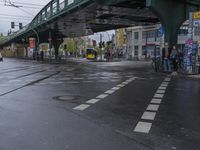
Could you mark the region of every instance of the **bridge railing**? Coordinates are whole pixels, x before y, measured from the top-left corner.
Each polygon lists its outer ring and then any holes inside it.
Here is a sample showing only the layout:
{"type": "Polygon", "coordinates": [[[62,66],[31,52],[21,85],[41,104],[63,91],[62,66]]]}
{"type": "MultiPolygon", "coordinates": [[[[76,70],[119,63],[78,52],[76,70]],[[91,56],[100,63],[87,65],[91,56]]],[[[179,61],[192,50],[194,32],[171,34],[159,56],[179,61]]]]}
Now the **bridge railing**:
{"type": "Polygon", "coordinates": [[[9,40],[12,39],[16,37],[24,32],[31,30],[44,23],[49,21],[50,20],[54,17],[65,11],[67,11],[77,6],[82,2],[88,1],[90,0],[53,0],[47,4],[36,16],[32,21],[31,23],[23,27],[21,30],[17,31],[5,38],[5,40],[3,41],[0,41],[0,44],[6,42],[4,41],[9,40]]]}
{"type": "Polygon", "coordinates": [[[85,1],[83,0],[53,0],[43,8],[36,16],[33,20],[31,24],[32,28],[34,26],[40,25],[40,24],[49,20],[53,17],[57,15],[63,11],[66,10],[68,10],[77,4],[78,4],[82,1],[85,1]]]}

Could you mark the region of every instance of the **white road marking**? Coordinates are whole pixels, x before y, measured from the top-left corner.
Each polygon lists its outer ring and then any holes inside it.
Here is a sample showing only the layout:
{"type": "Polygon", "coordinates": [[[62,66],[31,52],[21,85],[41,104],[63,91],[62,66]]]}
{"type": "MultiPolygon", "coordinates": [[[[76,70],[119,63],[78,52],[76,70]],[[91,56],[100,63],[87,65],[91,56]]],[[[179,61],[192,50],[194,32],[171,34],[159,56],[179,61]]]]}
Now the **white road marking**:
{"type": "Polygon", "coordinates": [[[109,90],[104,93],[106,94],[112,94],[116,91],[114,90],[109,90]]]}
{"type": "MultiPolygon", "coordinates": [[[[111,89],[107,91],[103,94],[101,94],[94,99],[89,100],[84,103],[88,103],[86,104],[82,104],[72,109],[77,110],[78,110],[82,111],[86,109],[92,105],[93,104],[94,104],[100,101],[100,100],[105,98],[116,91],[117,90],[118,90],[122,87],[123,87],[130,82],[134,80],[132,79],[131,78],[129,82],[126,81],[121,84],[117,85],[119,86],[114,87],[111,89]],[[90,103],[91,105],[89,105],[90,103]]],[[[71,83],[73,82],[74,84],[73,80],[71,83]]],[[[80,77],[79,79],[81,79],[80,77]]]]}
{"type": "Polygon", "coordinates": [[[117,85],[117,87],[124,87],[126,85],[122,84],[118,84],[120,85],[117,85]]]}
{"type": "Polygon", "coordinates": [[[156,94],[155,93],[154,98],[163,98],[164,96],[164,94],[156,94]]]}
{"type": "Polygon", "coordinates": [[[151,112],[145,111],[141,118],[141,119],[148,120],[154,120],[156,115],[156,112],[151,112]]]}
{"type": "Polygon", "coordinates": [[[159,105],[151,104],[149,104],[146,110],[153,111],[157,111],[159,107],[159,105]]]}
{"type": "Polygon", "coordinates": [[[92,99],[85,102],[89,104],[94,104],[100,101],[100,99],[92,99]]]}
{"type": "Polygon", "coordinates": [[[98,99],[103,99],[107,97],[109,95],[107,94],[102,94],[96,97],[98,99]]]}
{"type": "Polygon", "coordinates": [[[72,109],[82,111],[86,109],[92,105],[84,104],[82,104],[72,109]]]}
{"type": "Polygon", "coordinates": [[[162,86],[167,87],[169,83],[165,83],[167,82],[164,83],[164,81],[161,85],[162,86]]]}
{"type": "Polygon", "coordinates": [[[138,123],[134,130],[135,132],[148,133],[149,133],[150,129],[151,129],[152,123],[144,122],[138,122],[138,123]]]}
{"type": "Polygon", "coordinates": [[[166,78],[163,80],[169,82],[171,79],[172,78],[166,78]]]}
{"type": "Polygon", "coordinates": [[[119,87],[114,87],[110,90],[119,90],[121,88],[119,87]]]}
{"type": "Polygon", "coordinates": [[[124,84],[128,84],[130,83],[126,81],[124,82],[122,83],[124,84]]]}
{"type": "Polygon", "coordinates": [[[151,103],[160,104],[162,100],[163,99],[157,99],[153,98],[151,102],[151,103]]]}
{"type": "Polygon", "coordinates": [[[125,81],[131,82],[136,79],[130,79],[125,81]]]}
{"type": "Polygon", "coordinates": [[[164,84],[168,85],[170,83],[168,82],[163,81],[162,84],[164,84]]]}
{"type": "Polygon", "coordinates": [[[164,94],[165,92],[165,90],[157,90],[157,92],[155,93],[160,94],[164,94]]]}
{"type": "MultiPolygon", "coordinates": [[[[146,110],[148,110],[143,113],[143,114],[141,118],[141,119],[146,120],[153,121],[155,119],[156,113],[158,110],[160,106],[159,104],[162,102],[162,98],[163,98],[169,83],[171,79],[170,77],[166,77],[156,92],[153,99],[152,99],[150,104],[148,106],[146,110]]],[[[136,132],[149,133],[150,129],[151,129],[152,123],[146,122],[141,122],[140,120],[134,130],[136,132]]]]}
{"type": "Polygon", "coordinates": [[[161,86],[157,89],[162,90],[166,90],[167,89],[166,85],[165,87],[161,86]]]}

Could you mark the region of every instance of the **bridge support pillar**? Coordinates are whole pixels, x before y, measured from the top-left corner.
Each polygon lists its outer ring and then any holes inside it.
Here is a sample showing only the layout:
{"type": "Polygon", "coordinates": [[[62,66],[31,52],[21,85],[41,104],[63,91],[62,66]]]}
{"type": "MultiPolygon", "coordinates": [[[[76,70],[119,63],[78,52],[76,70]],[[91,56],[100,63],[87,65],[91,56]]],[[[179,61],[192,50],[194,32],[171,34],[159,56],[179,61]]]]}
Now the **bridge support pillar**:
{"type": "Polygon", "coordinates": [[[53,43],[53,45],[55,49],[55,59],[58,60],[59,56],[58,57],[59,53],[59,48],[62,43],[63,43],[63,39],[55,39],[53,43]]]}
{"type": "Polygon", "coordinates": [[[188,7],[186,3],[178,1],[172,0],[147,0],[147,7],[149,7],[159,18],[164,28],[165,36],[165,42],[169,42],[168,43],[171,48],[173,44],[177,44],[177,40],[178,34],[179,29],[183,22],[186,21],[188,14],[188,7]]]}

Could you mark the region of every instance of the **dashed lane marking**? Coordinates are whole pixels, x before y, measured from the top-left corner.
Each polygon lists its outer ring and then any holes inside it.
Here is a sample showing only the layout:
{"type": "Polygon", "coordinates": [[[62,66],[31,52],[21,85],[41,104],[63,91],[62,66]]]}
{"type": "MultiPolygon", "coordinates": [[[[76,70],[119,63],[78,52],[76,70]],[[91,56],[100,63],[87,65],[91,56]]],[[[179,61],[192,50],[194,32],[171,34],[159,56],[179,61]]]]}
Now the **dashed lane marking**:
{"type": "Polygon", "coordinates": [[[164,94],[156,94],[155,93],[154,98],[163,98],[164,96],[164,94]]]}
{"type": "Polygon", "coordinates": [[[162,100],[163,99],[157,99],[153,98],[151,102],[151,103],[160,104],[162,100]]]}
{"type": "Polygon", "coordinates": [[[152,123],[146,122],[140,122],[142,121],[138,122],[138,123],[134,130],[135,132],[148,133],[149,133],[150,129],[151,129],[152,123]]]}
{"type": "Polygon", "coordinates": [[[116,91],[114,90],[109,90],[104,93],[106,94],[112,94],[116,91]]]}
{"type": "Polygon", "coordinates": [[[92,99],[85,102],[89,104],[94,104],[100,101],[100,99],[92,99]]]}
{"type": "Polygon", "coordinates": [[[141,118],[141,119],[150,120],[154,120],[156,115],[156,112],[151,112],[145,111],[141,118]]]}
{"type": "Polygon", "coordinates": [[[157,90],[157,92],[155,93],[160,94],[164,94],[165,92],[165,90],[157,90]]]}
{"type": "Polygon", "coordinates": [[[110,90],[119,90],[121,88],[119,87],[114,87],[110,90]]]}
{"type": "MultiPolygon", "coordinates": [[[[153,98],[148,106],[146,110],[143,114],[141,118],[143,120],[153,121],[155,119],[156,113],[158,110],[160,106],[159,104],[162,102],[162,98],[163,98],[167,88],[171,79],[170,77],[166,77],[156,92],[153,98]]],[[[143,122],[141,121],[139,122],[138,123],[136,127],[135,126],[134,132],[146,133],[148,134],[152,126],[152,123],[147,122],[143,122]]]]}
{"type": "Polygon", "coordinates": [[[102,94],[96,97],[98,99],[103,99],[107,97],[109,95],[107,94],[102,94]]]}
{"type": "Polygon", "coordinates": [[[72,109],[82,111],[86,109],[92,105],[84,104],[82,104],[72,109]]]}
{"type": "Polygon", "coordinates": [[[169,82],[171,79],[170,78],[166,78],[163,80],[169,82]]]}
{"type": "Polygon", "coordinates": [[[134,80],[136,79],[133,77],[131,79],[127,80],[124,82],[120,84],[115,87],[111,88],[111,89],[106,91],[106,92],[103,93],[105,94],[101,94],[94,99],[89,100],[84,103],[86,104],[82,104],[78,106],[73,108],[75,110],[83,111],[84,110],[91,106],[92,105],[87,105],[90,104],[94,104],[105,98],[111,94],[112,94],[121,88],[128,84],[134,80]]]}
{"type": "Polygon", "coordinates": [[[121,87],[121,88],[125,86],[126,85],[120,84],[118,85],[117,86],[117,87],[121,87]]]}
{"type": "Polygon", "coordinates": [[[162,90],[166,90],[168,88],[166,87],[161,86],[157,89],[162,90]]]}
{"type": "Polygon", "coordinates": [[[153,104],[149,104],[146,110],[153,111],[157,111],[159,107],[159,105],[153,104]]]}

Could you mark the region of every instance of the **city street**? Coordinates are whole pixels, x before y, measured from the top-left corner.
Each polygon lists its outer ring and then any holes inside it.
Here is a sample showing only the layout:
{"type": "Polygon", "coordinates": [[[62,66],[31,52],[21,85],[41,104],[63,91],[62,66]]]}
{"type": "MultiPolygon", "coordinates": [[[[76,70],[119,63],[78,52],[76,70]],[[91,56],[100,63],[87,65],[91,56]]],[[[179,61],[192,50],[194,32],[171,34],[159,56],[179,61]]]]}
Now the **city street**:
{"type": "Polygon", "coordinates": [[[200,150],[200,79],[191,78],[182,75],[174,76],[170,74],[159,73],[155,73],[151,67],[151,62],[135,61],[109,62],[91,62],[84,60],[68,60],[64,63],[45,63],[29,60],[4,58],[4,62],[0,62],[0,150],[200,150]]]}

